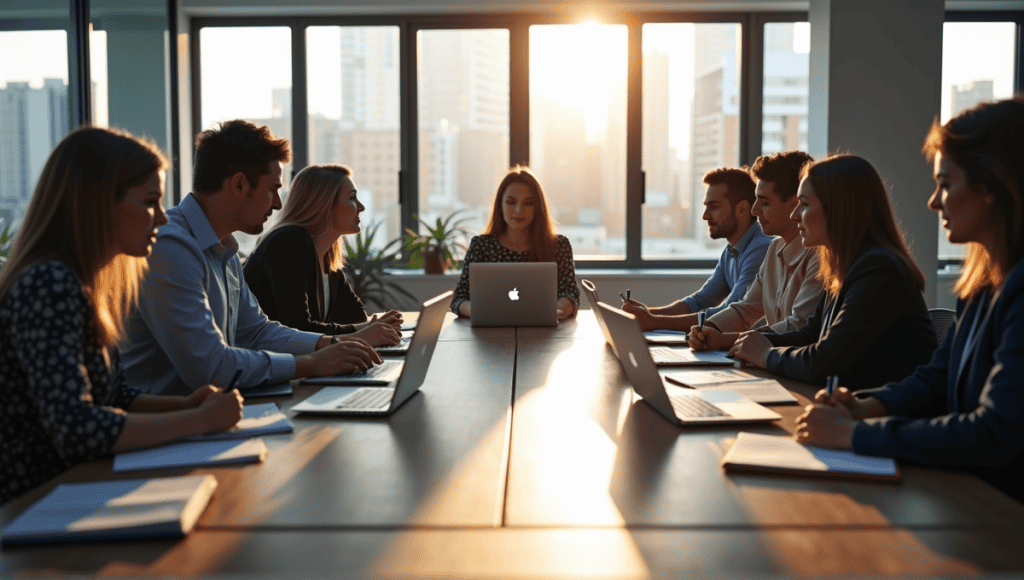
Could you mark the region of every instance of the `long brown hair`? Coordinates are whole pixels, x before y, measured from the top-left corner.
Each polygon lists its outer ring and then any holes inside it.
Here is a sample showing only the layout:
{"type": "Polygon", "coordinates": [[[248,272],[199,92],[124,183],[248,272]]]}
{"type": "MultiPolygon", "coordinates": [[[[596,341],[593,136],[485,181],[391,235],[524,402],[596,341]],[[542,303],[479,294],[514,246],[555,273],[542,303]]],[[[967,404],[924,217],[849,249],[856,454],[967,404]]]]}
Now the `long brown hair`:
{"type": "Polygon", "coordinates": [[[969,242],[962,272],[955,286],[958,296],[966,299],[974,296],[986,289],[1000,287],[1006,274],[1024,258],[1024,205],[1021,188],[1024,183],[1024,95],[1018,95],[1010,99],[979,105],[961,113],[942,126],[936,117],[926,138],[923,151],[928,160],[933,162],[936,154],[940,152],[964,171],[970,186],[984,185],[995,196],[995,203],[991,225],[1000,244],[1000,256],[991,256],[980,243],[969,242]]]}
{"type": "Polygon", "coordinates": [[[510,169],[498,186],[489,222],[482,234],[500,237],[508,228],[503,216],[502,205],[505,189],[512,183],[522,183],[530,189],[536,199],[534,218],[530,226],[529,240],[530,244],[529,260],[536,262],[553,262],[556,258],[556,234],[553,221],[551,220],[544,191],[536,175],[526,165],[516,165],[510,169]]]}
{"type": "Polygon", "coordinates": [[[147,266],[146,258],[118,254],[107,264],[102,263],[107,255],[116,224],[112,223],[112,210],[114,203],[123,199],[128,189],[143,183],[156,172],[164,170],[167,165],[166,158],[154,144],[121,131],[92,127],[85,127],[72,132],[53,151],[45,164],[18,232],[7,264],[0,275],[0,300],[4,299],[16,280],[26,268],[51,257],[60,260],[77,273],[93,303],[98,342],[106,347],[114,346],[123,333],[124,321],[137,299],[140,282],[147,266]]]}
{"type": "MultiPolygon", "coordinates": [[[[343,178],[353,176],[350,167],[336,164],[325,164],[308,166],[300,171],[293,179],[278,223],[260,238],[259,244],[274,230],[289,225],[301,226],[314,239],[326,231],[333,216],[333,207],[339,200],[343,178]]],[[[340,235],[327,252],[324,260],[327,271],[340,271],[344,266],[344,243],[340,235]]]]}
{"type": "Polygon", "coordinates": [[[819,278],[828,292],[834,296],[838,294],[850,266],[866,248],[872,246],[883,247],[900,257],[912,274],[920,289],[924,289],[924,275],[911,256],[903,234],[895,219],[889,195],[881,178],[873,166],[863,158],[852,155],[836,155],[804,166],[801,177],[808,180],[823,207],[826,223],[826,244],[819,248],[819,278]]]}

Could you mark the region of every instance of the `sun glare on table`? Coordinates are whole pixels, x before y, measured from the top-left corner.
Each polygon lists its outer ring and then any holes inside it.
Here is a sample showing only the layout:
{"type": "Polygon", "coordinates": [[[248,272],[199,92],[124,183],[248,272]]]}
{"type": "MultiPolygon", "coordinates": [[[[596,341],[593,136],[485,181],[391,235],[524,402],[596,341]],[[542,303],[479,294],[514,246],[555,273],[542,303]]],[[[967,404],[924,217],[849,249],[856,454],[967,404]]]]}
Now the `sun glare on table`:
{"type": "Polygon", "coordinates": [[[626,79],[627,28],[622,25],[604,25],[591,22],[577,25],[535,25],[530,28],[530,90],[534,97],[549,98],[578,109],[585,115],[589,140],[596,141],[604,138],[608,123],[609,110],[615,95],[622,94],[626,79]]]}

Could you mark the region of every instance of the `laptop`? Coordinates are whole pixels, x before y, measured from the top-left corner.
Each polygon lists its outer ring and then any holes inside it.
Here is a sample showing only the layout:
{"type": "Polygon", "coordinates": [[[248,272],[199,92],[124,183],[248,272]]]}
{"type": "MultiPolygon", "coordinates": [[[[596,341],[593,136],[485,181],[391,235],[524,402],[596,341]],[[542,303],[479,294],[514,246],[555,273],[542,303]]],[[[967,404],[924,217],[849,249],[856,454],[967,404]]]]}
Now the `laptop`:
{"type": "Polygon", "coordinates": [[[635,317],[618,309],[603,303],[599,304],[620,361],[633,388],[654,410],[676,425],[734,424],[766,422],[781,419],[780,415],[732,391],[693,391],[668,393],[663,379],[659,374],[635,317]]]}
{"type": "Polygon", "coordinates": [[[422,304],[417,330],[412,338],[405,363],[396,382],[385,387],[327,387],[293,407],[296,412],[318,414],[343,415],[387,415],[392,413],[417,391],[424,381],[453,292],[449,291],[422,304]]]}
{"type": "Polygon", "coordinates": [[[557,326],[557,265],[553,262],[489,263],[475,262],[469,266],[469,281],[471,296],[471,325],[475,327],[482,326],[510,327],[515,326],[557,326]]]}
{"type": "MultiPolygon", "coordinates": [[[[688,349],[677,349],[666,347],[650,347],[651,355],[656,366],[735,366],[736,361],[727,357],[725,351],[692,351],[688,349]]],[[[580,283],[587,301],[591,308],[608,344],[612,346],[613,352],[617,353],[601,310],[597,305],[600,303],[596,288],[590,280],[582,279],[580,283]]]]}

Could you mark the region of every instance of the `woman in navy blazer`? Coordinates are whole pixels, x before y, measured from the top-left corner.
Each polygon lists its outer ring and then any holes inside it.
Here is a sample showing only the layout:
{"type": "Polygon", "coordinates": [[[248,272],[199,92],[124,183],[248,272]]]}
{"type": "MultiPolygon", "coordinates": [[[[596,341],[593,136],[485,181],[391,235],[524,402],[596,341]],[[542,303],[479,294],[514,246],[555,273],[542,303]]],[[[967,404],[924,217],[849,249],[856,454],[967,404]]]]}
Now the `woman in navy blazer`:
{"type": "Polygon", "coordinates": [[[809,444],[852,449],[861,454],[890,457],[913,463],[969,469],[1020,501],[1024,501],[1024,271],[1024,197],[1024,97],[984,104],[960,114],[944,125],[934,124],[923,149],[934,165],[935,189],[928,206],[941,214],[948,241],[969,244],[963,271],[956,285],[958,296],[956,324],[928,363],[903,380],[854,395],[842,387],[830,397],[825,391],[817,393],[816,402],[797,421],[797,440],[809,444]]]}
{"type": "Polygon", "coordinates": [[[924,277],[910,255],[895,219],[884,183],[871,164],[858,156],[838,155],[804,166],[798,192],[799,202],[791,217],[796,221],[805,247],[818,247],[820,275],[825,291],[813,314],[801,328],[782,334],[753,330],[741,334],[729,354],[773,373],[812,384],[824,385],[828,375],[838,375],[841,384],[852,390],[870,389],[904,377],[927,361],[936,347],[936,339],[923,297],[924,277]]]}

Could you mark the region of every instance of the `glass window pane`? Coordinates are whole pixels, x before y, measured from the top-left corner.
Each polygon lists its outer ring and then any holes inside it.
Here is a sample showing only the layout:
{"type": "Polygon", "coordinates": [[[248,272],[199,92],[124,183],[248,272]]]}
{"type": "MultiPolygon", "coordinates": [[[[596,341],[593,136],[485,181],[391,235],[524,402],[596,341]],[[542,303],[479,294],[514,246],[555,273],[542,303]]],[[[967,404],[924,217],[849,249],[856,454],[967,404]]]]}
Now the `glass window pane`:
{"type": "Polygon", "coordinates": [[[570,238],[576,259],[624,258],[626,205],[625,148],[627,57],[627,28],[623,25],[580,24],[576,25],[536,25],[530,27],[530,160],[545,189],[552,217],[559,223],[558,232],[570,238]]]}
{"type": "Polygon", "coordinates": [[[481,230],[489,217],[496,188],[509,166],[509,32],[504,29],[479,30],[429,30],[418,33],[419,216],[430,224],[462,209],[460,215],[467,217],[466,227],[473,233],[481,230]]]}
{"type": "MultiPolygon", "coordinates": [[[[980,102],[1011,97],[1014,91],[1016,24],[1011,22],[946,22],[943,31],[943,52],[941,122],[980,102]]],[[[961,259],[964,255],[964,246],[949,243],[946,239],[944,229],[939,225],[939,259],[961,259]]]]}
{"type": "Polygon", "coordinates": [[[14,231],[19,226],[44,164],[51,151],[68,132],[68,70],[67,33],[62,30],[0,31],[0,52],[3,56],[3,65],[0,69],[0,222],[0,230],[7,225],[14,231]]]}
{"type": "MultiPolygon", "coordinates": [[[[291,77],[291,33],[289,27],[239,27],[223,28],[211,27],[200,29],[201,123],[203,129],[212,127],[214,123],[237,119],[244,119],[258,125],[267,125],[275,136],[291,139],[292,108],[291,103],[292,86],[291,77]]],[[[258,237],[238,232],[235,236],[244,255],[250,253],[258,237]]],[[[282,198],[286,194],[292,175],[292,163],[284,167],[282,198]]]]}
{"type": "Polygon", "coordinates": [[[399,27],[352,27],[324,26],[306,28],[307,57],[309,158],[311,164],[339,163],[351,167],[360,199],[366,208],[362,220],[364,224],[382,224],[373,245],[380,247],[400,235],[401,218],[398,200],[398,175],[400,167],[399,102],[399,27]]]}
{"type": "Polygon", "coordinates": [[[806,151],[807,143],[809,48],[809,25],[805,22],[795,23],[767,23],[764,28],[764,59],[762,120],[762,154],[767,155],[778,152],[796,149],[806,151]]]}
{"type": "Polygon", "coordinates": [[[643,208],[642,258],[646,260],[669,259],[716,259],[725,245],[725,240],[711,240],[703,220],[704,174],[711,169],[724,166],[737,166],[739,162],[739,50],[740,26],[736,24],[659,23],[643,25],[643,169],[646,174],[646,202],[643,208]]]}

